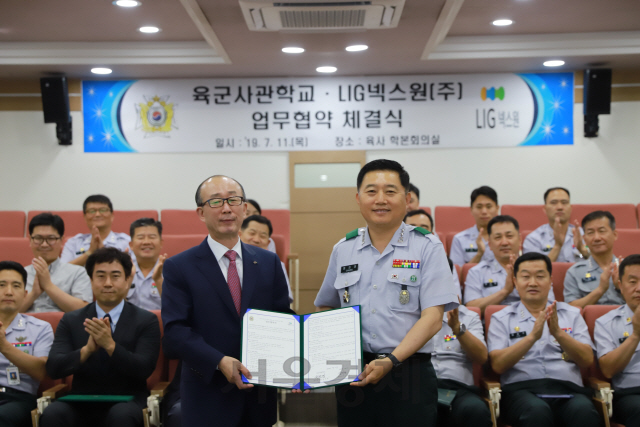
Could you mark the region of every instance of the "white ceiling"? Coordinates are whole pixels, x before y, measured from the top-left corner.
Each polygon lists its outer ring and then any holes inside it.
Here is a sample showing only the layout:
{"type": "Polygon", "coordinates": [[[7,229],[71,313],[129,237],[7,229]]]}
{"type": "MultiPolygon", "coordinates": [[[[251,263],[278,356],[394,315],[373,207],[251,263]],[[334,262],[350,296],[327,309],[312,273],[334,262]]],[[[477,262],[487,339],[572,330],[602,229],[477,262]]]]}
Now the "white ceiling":
{"type": "Polygon", "coordinates": [[[596,66],[620,69],[640,69],[640,2],[627,0],[406,0],[398,28],[341,33],[296,33],[256,32],[248,30],[237,0],[143,0],[140,7],[129,9],[117,7],[109,0],[21,1],[3,1],[0,17],[0,77],[21,79],[39,77],[53,73],[63,73],[72,78],[99,78],[88,71],[95,66],[106,66],[114,70],[108,78],[148,78],[314,76],[316,66],[335,65],[339,75],[369,75],[545,71],[542,62],[548,59],[563,59],[567,65],[553,70],[577,70],[596,66]],[[279,49],[291,45],[304,47],[306,52],[299,55],[284,54],[279,49]],[[354,53],[345,52],[344,47],[352,44],[368,44],[368,51],[354,53]],[[145,25],[159,26],[163,31],[156,34],[142,34],[136,30],[145,25]],[[490,23],[497,18],[511,18],[515,23],[508,27],[495,27],[490,23]]]}

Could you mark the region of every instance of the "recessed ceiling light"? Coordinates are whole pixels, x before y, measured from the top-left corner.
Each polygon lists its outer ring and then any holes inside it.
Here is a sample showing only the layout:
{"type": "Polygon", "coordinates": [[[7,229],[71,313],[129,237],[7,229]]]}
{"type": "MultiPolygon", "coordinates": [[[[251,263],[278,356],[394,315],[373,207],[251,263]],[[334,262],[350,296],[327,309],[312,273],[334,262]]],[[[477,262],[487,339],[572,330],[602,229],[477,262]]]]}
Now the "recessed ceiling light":
{"type": "Polygon", "coordinates": [[[345,48],[346,51],[352,52],[363,51],[368,49],[368,46],[366,45],[353,45],[345,48]]]}
{"type": "Polygon", "coordinates": [[[282,52],[287,53],[297,54],[298,53],[302,53],[306,50],[304,48],[296,47],[284,47],[283,49],[282,47],[282,52]]]}
{"type": "Polygon", "coordinates": [[[141,5],[141,1],[131,0],[117,0],[112,2],[114,3],[112,4],[122,7],[128,7],[126,8],[136,7],[141,5]]]}
{"type": "Polygon", "coordinates": [[[96,67],[98,68],[93,68],[92,67],[91,72],[95,74],[99,74],[104,75],[113,73],[112,72],[112,70],[108,68],[96,67]]]}
{"type": "Polygon", "coordinates": [[[508,19],[497,19],[499,20],[495,20],[491,23],[495,26],[508,26],[513,24],[513,21],[508,19]]]}
{"type": "Polygon", "coordinates": [[[561,60],[551,60],[543,62],[545,63],[542,64],[547,67],[556,67],[561,66],[565,64],[565,62],[561,60]]]}
{"type": "Polygon", "coordinates": [[[157,27],[149,26],[139,27],[139,31],[143,33],[156,33],[160,31],[161,30],[157,27]]]}
{"type": "Polygon", "coordinates": [[[316,71],[322,73],[332,73],[337,71],[337,68],[333,66],[321,66],[316,68],[316,71]]]}

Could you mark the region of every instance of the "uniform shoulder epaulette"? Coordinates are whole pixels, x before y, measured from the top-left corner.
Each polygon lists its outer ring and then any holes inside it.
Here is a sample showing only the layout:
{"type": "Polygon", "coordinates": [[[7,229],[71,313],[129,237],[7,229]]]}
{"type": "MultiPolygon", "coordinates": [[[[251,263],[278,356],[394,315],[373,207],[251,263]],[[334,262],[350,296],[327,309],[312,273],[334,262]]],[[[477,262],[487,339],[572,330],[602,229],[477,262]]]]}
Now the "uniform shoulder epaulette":
{"type": "Polygon", "coordinates": [[[424,235],[432,234],[431,232],[421,227],[415,227],[413,230],[418,232],[424,235]]]}
{"type": "Polygon", "coordinates": [[[359,229],[357,228],[353,230],[346,234],[346,240],[349,240],[358,236],[359,232],[359,229]]]}

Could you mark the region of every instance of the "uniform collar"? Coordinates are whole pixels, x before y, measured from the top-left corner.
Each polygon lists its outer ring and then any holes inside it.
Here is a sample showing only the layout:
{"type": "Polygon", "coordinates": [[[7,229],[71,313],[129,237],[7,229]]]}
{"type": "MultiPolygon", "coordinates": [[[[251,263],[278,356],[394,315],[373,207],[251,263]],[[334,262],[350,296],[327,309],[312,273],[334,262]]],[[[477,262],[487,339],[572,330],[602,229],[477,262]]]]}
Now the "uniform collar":
{"type": "Polygon", "coordinates": [[[58,258],[53,262],[48,266],[48,267],[50,274],[54,274],[57,270],[59,267],[61,263],[60,258],[58,258]]]}
{"type": "Polygon", "coordinates": [[[26,328],[26,320],[27,320],[23,314],[19,313],[17,313],[15,317],[11,323],[6,329],[6,334],[8,334],[13,331],[21,330],[25,330],[26,328]]]}
{"type": "Polygon", "coordinates": [[[159,258],[154,265],[154,266],[146,277],[144,277],[139,266],[137,262],[137,259],[133,259],[135,260],[132,260],[135,266],[135,274],[137,278],[141,280],[145,280],[153,275],[153,272],[159,261],[159,258]]]}
{"type": "MultiPolygon", "coordinates": [[[[520,323],[525,322],[531,319],[531,321],[535,322],[536,320],[523,303],[524,302],[520,301],[518,303],[513,305],[514,309],[513,313],[514,312],[517,316],[520,323]]],[[[546,304],[545,309],[549,304],[548,300],[547,302],[547,306],[546,304]]]]}
{"type": "MultiPolygon", "coordinates": [[[[406,225],[403,221],[395,232],[388,245],[395,246],[407,246],[409,238],[409,233],[416,227],[408,225],[406,225]]],[[[358,245],[358,249],[362,249],[366,247],[371,245],[371,241],[370,236],[368,232],[368,226],[363,229],[359,229],[359,234],[357,238],[359,239],[358,245]],[[361,235],[360,230],[364,230],[361,235]]],[[[385,250],[386,253],[386,247],[385,250]]]]}
{"type": "Polygon", "coordinates": [[[623,317],[624,315],[623,320],[627,326],[628,325],[631,324],[631,320],[634,314],[634,313],[626,303],[625,305],[621,306],[622,313],[623,317]]]}
{"type": "MultiPolygon", "coordinates": [[[[208,244],[212,251],[217,262],[219,262],[229,249],[229,248],[216,241],[208,234],[207,240],[208,244]]],[[[236,252],[237,256],[242,260],[242,252],[241,241],[239,237],[237,242],[232,249],[232,250],[236,252]]]]}
{"type": "MultiPolygon", "coordinates": [[[[597,270],[602,271],[602,270],[599,265],[591,260],[594,258],[590,257],[589,258],[587,261],[587,265],[588,271],[595,271],[597,270]]],[[[612,257],[612,262],[616,262],[617,260],[616,256],[614,254],[612,257]]]]}
{"type": "Polygon", "coordinates": [[[490,263],[492,273],[502,273],[506,274],[506,271],[496,259],[494,258],[490,263]]]}
{"type": "Polygon", "coordinates": [[[477,238],[478,234],[479,234],[479,230],[477,226],[478,225],[474,225],[463,232],[470,238],[477,238]]]}

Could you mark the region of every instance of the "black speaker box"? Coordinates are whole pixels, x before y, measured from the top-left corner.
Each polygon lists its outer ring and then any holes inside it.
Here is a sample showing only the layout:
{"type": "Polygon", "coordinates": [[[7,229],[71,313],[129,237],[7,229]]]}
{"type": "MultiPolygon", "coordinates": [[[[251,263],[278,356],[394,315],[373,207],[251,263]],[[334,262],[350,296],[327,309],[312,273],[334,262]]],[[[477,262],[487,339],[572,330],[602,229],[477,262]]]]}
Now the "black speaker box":
{"type": "Polygon", "coordinates": [[[589,115],[610,114],[611,95],[612,69],[584,69],[584,86],[583,95],[584,115],[589,115]]]}
{"type": "Polygon", "coordinates": [[[40,79],[44,118],[45,123],[70,123],[70,112],[67,81],[66,77],[49,77],[40,79]]]}

